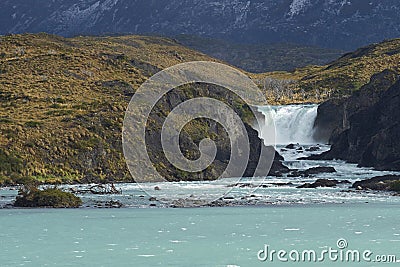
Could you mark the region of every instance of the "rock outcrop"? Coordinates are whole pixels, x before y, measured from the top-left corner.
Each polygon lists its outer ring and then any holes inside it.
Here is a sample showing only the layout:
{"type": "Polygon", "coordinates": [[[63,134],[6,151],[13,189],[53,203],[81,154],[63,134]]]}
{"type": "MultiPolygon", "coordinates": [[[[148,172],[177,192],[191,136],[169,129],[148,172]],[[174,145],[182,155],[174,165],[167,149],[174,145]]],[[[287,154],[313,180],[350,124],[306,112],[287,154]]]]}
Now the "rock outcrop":
{"type": "Polygon", "coordinates": [[[347,184],[351,182],[347,181],[348,180],[341,181],[333,179],[332,180],[328,179],[319,179],[312,183],[306,183],[297,187],[298,188],[309,188],[328,187],[335,187],[340,184],[347,184]]]}
{"type": "Polygon", "coordinates": [[[353,163],[357,163],[361,166],[372,167],[379,170],[400,170],[400,81],[397,73],[390,70],[386,70],[373,76],[368,84],[363,87],[348,98],[327,101],[320,106],[315,124],[316,130],[316,137],[328,139],[332,146],[331,150],[320,155],[312,156],[308,159],[342,159],[353,163]]]}
{"type": "Polygon", "coordinates": [[[361,181],[355,182],[352,187],[353,188],[360,190],[369,190],[390,191],[395,191],[399,192],[400,190],[400,176],[396,175],[384,175],[386,176],[381,176],[375,177],[361,181]]]}
{"type": "Polygon", "coordinates": [[[246,127],[248,133],[250,144],[250,156],[248,165],[246,171],[244,175],[246,177],[251,177],[255,174],[256,166],[261,160],[261,168],[260,172],[270,176],[276,176],[280,177],[283,173],[287,173],[291,170],[287,167],[281,162],[285,159],[271,146],[265,147],[263,141],[258,137],[258,132],[248,125],[246,127]],[[269,170],[264,168],[268,168],[270,164],[267,162],[262,162],[263,159],[260,159],[261,148],[266,150],[267,154],[274,154],[273,162],[269,170]]]}
{"type": "Polygon", "coordinates": [[[300,171],[296,170],[293,170],[289,175],[289,177],[300,177],[298,176],[306,177],[315,176],[313,175],[324,173],[334,173],[336,172],[335,168],[331,167],[315,167],[300,171]]]}

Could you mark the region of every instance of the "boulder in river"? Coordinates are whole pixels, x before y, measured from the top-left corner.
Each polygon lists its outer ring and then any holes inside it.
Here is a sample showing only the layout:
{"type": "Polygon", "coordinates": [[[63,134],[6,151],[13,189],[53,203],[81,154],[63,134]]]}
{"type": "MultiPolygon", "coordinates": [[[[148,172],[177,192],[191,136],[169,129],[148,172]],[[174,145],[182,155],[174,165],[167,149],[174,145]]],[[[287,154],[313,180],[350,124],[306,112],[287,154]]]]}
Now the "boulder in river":
{"type": "Polygon", "coordinates": [[[287,149],[295,149],[295,145],[294,144],[290,144],[285,147],[287,149]]]}
{"type": "Polygon", "coordinates": [[[304,171],[304,175],[307,176],[323,173],[335,173],[336,171],[337,170],[333,167],[315,167],[308,169],[304,171]]]}
{"type": "Polygon", "coordinates": [[[400,176],[398,175],[387,175],[383,176],[380,176],[360,181],[355,182],[351,187],[360,190],[370,190],[389,191],[393,191],[400,192],[400,176]]]}
{"type": "Polygon", "coordinates": [[[318,174],[323,173],[334,173],[336,172],[335,168],[331,167],[314,167],[306,170],[301,171],[297,170],[293,170],[288,176],[289,177],[307,177],[318,174]]]}
{"type": "Polygon", "coordinates": [[[304,149],[308,152],[314,152],[320,150],[320,147],[316,146],[314,146],[304,149]]]}
{"type": "Polygon", "coordinates": [[[338,184],[351,183],[347,180],[341,181],[333,179],[317,179],[314,183],[310,184],[311,183],[306,183],[297,187],[298,188],[309,188],[328,187],[334,187],[338,185],[338,184]]]}

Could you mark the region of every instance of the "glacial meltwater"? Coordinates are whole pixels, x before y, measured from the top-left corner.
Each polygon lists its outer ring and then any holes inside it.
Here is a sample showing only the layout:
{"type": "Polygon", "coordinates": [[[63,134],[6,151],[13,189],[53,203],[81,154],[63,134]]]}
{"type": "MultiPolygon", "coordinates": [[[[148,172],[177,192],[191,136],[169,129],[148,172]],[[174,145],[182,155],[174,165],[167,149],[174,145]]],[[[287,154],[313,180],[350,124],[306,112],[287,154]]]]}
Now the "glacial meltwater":
{"type": "MultiPolygon", "coordinates": [[[[329,149],[328,145],[315,143],[312,138],[313,126],[317,110],[317,105],[271,106],[271,115],[276,126],[276,148],[285,159],[284,164],[293,169],[304,170],[314,167],[335,167],[336,173],[323,173],[308,177],[294,177],[285,173],[280,177],[260,177],[253,179],[225,179],[214,182],[188,182],[136,184],[116,184],[123,193],[112,195],[79,194],[84,202],[83,208],[70,210],[48,209],[7,209],[18,192],[12,188],[0,188],[0,251],[0,266],[209,266],[367,266],[398,265],[400,261],[400,197],[386,192],[360,191],[349,189],[349,184],[344,183],[332,188],[300,189],[296,187],[323,178],[353,182],[371,177],[394,173],[364,168],[338,160],[327,161],[299,160],[299,158],[320,153],[329,149]],[[221,201],[211,207],[195,208],[171,208],[178,206],[172,199],[190,195],[194,200],[217,199],[223,194],[221,201]],[[122,203],[123,209],[98,208],[114,202],[122,203]],[[285,148],[292,142],[293,148],[285,148]]],[[[85,191],[91,185],[74,185],[63,188],[77,192],[85,191]]],[[[258,111],[267,112],[267,108],[260,107],[258,111]]]]}
{"type": "Polygon", "coordinates": [[[400,260],[400,233],[398,204],[371,204],[360,204],[288,206],[203,208],[180,209],[88,209],[66,210],[0,210],[0,252],[1,266],[172,266],[176,267],[199,266],[342,266],[381,266],[382,263],[360,261],[360,263],[352,262],[334,261],[326,257],[322,262],[281,262],[277,258],[260,261],[257,254],[268,244],[271,250],[300,251],[313,250],[319,255],[322,250],[327,249],[339,250],[337,244],[338,239],[345,239],[348,245],[346,249],[372,252],[371,259],[379,255],[396,255],[400,260]]]}

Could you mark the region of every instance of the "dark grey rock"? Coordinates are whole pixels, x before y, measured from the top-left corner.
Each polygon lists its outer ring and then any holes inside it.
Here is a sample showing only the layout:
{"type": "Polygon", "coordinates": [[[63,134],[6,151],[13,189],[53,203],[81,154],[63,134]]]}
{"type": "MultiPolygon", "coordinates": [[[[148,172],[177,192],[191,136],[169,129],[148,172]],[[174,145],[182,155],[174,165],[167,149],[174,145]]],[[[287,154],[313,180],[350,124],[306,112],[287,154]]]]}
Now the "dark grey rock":
{"type": "Polygon", "coordinates": [[[390,191],[394,191],[392,186],[394,182],[400,182],[400,176],[398,175],[384,175],[386,176],[381,176],[375,177],[361,181],[355,182],[351,187],[359,190],[371,190],[390,191]]]}
{"type": "Polygon", "coordinates": [[[307,177],[318,174],[323,173],[334,173],[336,172],[335,168],[331,167],[315,167],[303,171],[295,170],[291,171],[289,175],[288,173],[288,177],[307,177]]]}
{"type": "Polygon", "coordinates": [[[316,146],[311,146],[313,147],[310,147],[306,149],[305,150],[309,152],[314,152],[320,150],[320,147],[316,146]]]}
{"type": "Polygon", "coordinates": [[[308,176],[323,173],[334,173],[336,172],[335,168],[331,167],[315,167],[313,168],[307,169],[307,170],[303,172],[305,176],[308,176]]]}
{"type": "Polygon", "coordinates": [[[334,180],[326,179],[319,179],[314,182],[315,183],[309,184],[311,183],[306,183],[297,187],[298,188],[309,188],[328,187],[334,187],[338,185],[339,184],[345,184],[350,183],[350,182],[346,180],[344,181],[340,181],[333,179],[334,180]]]}
{"type": "Polygon", "coordinates": [[[393,71],[386,70],[378,74],[374,75],[371,79],[370,83],[364,86],[350,97],[339,100],[331,100],[324,103],[320,107],[315,125],[320,136],[324,135],[329,136],[329,140],[332,145],[331,150],[318,155],[313,155],[307,159],[342,159],[352,163],[357,163],[361,166],[370,167],[380,170],[400,170],[400,84],[399,75],[393,71]],[[337,118],[333,118],[335,113],[337,118]],[[320,129],[325,129],[325,133],[320,129]]]}
{"type": "Polygon", "coordinates": [[[295,145],[294,144],[290,144],[285,147],[287,149],[295,149],[295,145]]]}

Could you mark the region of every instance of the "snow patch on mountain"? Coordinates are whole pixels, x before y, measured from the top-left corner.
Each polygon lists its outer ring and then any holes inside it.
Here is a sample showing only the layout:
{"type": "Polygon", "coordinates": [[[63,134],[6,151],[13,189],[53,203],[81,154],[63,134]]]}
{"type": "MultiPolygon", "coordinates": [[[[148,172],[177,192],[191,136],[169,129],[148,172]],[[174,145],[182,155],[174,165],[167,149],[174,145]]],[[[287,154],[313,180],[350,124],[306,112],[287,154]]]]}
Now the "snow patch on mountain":
{"type": "Polygon", "coordinates": [[[62,26],[55,29],[57,33],[69,28],[72,29],[76,28],[77,29],[83,25],[89,26],[90,27],[94,26],[104,13],[105,12],[113,9],[117,4],[120,0],[107,0],[103,1],[82,1],[73,5],[69,8],[65,10],[61,10],[52,14],[48,20],[53,21],[57,24],[61,24],[62,26]]]}
{"type": "Polygon", "coordinates": [[[290,6],[290,9],[288,13],[289,16],[292,17],[299,14],[307,8],[310,4],[310,0],[293,0],[293,1],[290,6]]]}
{"type": "Polygon", "coordinates": [[[238,26],[239,27],[244,27],[245,25],[251,2],[249,1],[246,2],[248,3],[242,3],[241,5],[237,5],[236,10],[236,15],[237,13],[236,19],[234,25],[238,26]]]}

